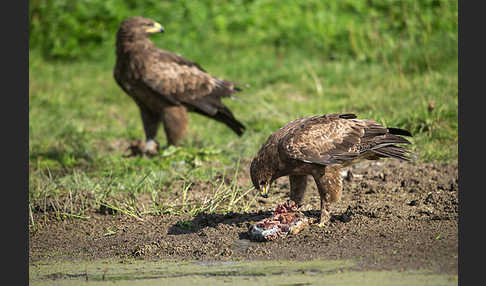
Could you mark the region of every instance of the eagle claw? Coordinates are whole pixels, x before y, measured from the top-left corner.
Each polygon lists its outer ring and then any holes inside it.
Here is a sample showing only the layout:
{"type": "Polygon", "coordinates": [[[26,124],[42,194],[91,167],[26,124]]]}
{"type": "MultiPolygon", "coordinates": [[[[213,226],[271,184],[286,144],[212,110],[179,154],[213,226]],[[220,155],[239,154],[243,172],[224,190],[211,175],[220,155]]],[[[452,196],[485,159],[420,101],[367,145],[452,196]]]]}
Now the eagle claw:
{"type": "Polygon", "coordinates": [[[150,140],[146,142],[145,142],[141,140],[136,140],[131,142],[129,147],[127,148],[132,152],[127,156],[146,156],[151,157],[157,154],[158,154],[159,148],[159,143],[154,140],[150,140]]]}

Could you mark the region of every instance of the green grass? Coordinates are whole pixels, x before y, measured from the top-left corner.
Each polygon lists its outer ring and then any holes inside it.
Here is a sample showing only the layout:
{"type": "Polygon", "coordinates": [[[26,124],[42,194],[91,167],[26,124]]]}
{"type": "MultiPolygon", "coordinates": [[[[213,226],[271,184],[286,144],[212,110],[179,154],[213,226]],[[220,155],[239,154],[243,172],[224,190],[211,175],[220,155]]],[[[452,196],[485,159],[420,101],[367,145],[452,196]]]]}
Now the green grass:
{"type": "MultiPolygon", "coordinates": [[[[290,48],[277,55],[273,47],[259,46],[231,50],[206,48],[213,56],[195,59],[212,74],[250,85],[239,96],[242,101],[224,100],[234,113],[247,127],[246,133],[240,138],[223,125],[196,114],[190,114],[190,126],[181,147],[164,149],[154,158],[125,158],[122,147],[132,140],[145,138],[138,110],[132,100],[122,92],[113,79],[114,52],[109,51],[103,61],[52,62],[44,60],[40,53],[31,50],[29,61],[29,205],[31,212],[54,211],[60,219],[66,216],[84,218],[87,212],[101,207],[140,218],[149,213],[183,213],[248,211],[255,194],[248,180],[240,180],[250,161],[261,145],[272,132],[294,119],[311,115],[338,112],[352,112],[364,119],[373,119],[388,126],[408,129],[414,134],[412,149],[418,156],[418,161],[457,161],[458,89],[457,39],[450,41],[431,41],[429,46],[407,46],[389,60],[377,61],[346,59],[332,60],[316,51],[311,53],[290,48]],[[193,196],[191,189],[194,185],[208,187],[204,197],[193,196]]],[[[157,140],[165,145],[165,136],[161,127],[157,140]]],[[[31,225],[37,224],[31,218],[31,225]]]]}

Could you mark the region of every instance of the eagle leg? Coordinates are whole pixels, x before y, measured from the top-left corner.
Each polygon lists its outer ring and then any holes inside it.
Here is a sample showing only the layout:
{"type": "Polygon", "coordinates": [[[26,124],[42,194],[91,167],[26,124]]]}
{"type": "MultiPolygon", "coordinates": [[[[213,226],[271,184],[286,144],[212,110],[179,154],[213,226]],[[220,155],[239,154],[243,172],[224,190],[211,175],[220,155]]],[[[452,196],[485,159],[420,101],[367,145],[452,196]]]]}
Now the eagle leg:
{"type": "Polygon", "coordinates": [[[174,105],[172,106],[168,106],[163,109],[162,116],[162,120],[164,128],[168,142],[168,145],[176,145],[183,137],[187,129],[188,123],[188,116],[186,107],[182,106],[174,105]]]}
{"type": "Polygon", "coordinates": [[[141,150],[143,154],[156,154],[158,151],[158,144],[155,140],[160,122],[160,114],[152,111],[139,105],[140,109],[140,112],[144,129],[146,137],[146,141],[141,150]]]}
{"type": "Polygon", "coordinates": [[[330,166],[326,166],[323,172],[317,172],[313,174],[314,179],[320,196],[321,202],[321,209],[320,226],[322,226],[330,220],[331,216],[330,212],[331,208],[331,203],[336,202],[341,198],[343,186],[343,182],[338,167],[330,166]]]}
{"type": "Polygon", "coordinates": [[[299,207],[301,207],[303,202],[304,195],[306,190],[307,182],[307,176],[305,175],[291,175],[289,176],[290,188],[290,200],[294,201],[297,205],[299,207]]]}

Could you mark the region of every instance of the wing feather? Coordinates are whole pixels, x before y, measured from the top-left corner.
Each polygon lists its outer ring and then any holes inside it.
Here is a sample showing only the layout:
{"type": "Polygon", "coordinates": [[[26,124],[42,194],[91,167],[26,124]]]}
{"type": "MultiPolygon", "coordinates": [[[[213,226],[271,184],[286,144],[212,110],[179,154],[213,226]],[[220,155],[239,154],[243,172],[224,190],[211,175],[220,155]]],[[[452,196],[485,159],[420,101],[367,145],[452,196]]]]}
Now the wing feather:
{"type": "Polygon", "coordinates": [[[143,84],[156,95],[168,101],[173,104],[181,104],[188,105],[193,108],[208,115],[215,115],[221,109],[226,107],[221,103],[220,98],[225,97],[230,97],[233,91],[231,85],[226,81],[216,78],[194,66],[180,65],[174,62],[153,62],[147,69],[142,78],[143,84]]]}
{"type": "Polygon", "coordinates": [[[337,164],[341,164],[358,156],[359,152],[352,150],[354,146],[360,143],[360,139],[364,133],[362,124],[358,121],[352,121],[345,118],[355,118],[344,113],[342,118],[339,114],[328,114],[323,116],[314,116],[293,127],[279,142],[279,154],[285,158],[299,160],[304,162],[313,163],[324,165],[337,164]]]}
{"type": "Polygon", "coordinates": [[[359,120],[352,114],[327,114],[323,116],[313,116],[299,122],[288,129],[286,134],[282,136],[278,146],[279,154],[283,160],[288,159],[299,160],[305,162],[323,165],[342,164],[349,162],[361,157],[369,157],[370,151],[373,156],[386,157],[393,157],[404,160],[409,160],[411,152],[393,144],[410,144],[409,140],[391,133],[392,132],[401,135],[412,135],[407,131],[383,126],[372,120],[359,120]]]}

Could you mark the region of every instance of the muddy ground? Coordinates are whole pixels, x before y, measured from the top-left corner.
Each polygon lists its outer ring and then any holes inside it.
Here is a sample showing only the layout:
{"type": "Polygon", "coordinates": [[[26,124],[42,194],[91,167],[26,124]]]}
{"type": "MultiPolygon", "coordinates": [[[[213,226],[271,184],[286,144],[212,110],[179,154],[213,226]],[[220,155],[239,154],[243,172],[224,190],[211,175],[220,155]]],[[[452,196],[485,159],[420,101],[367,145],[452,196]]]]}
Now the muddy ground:
{"type": "MultiPolygon", "coordinates": [[[[43,227],[29,233],[29,262],[109,258],[117,258],[121,262],[131,259],[156,259],[184,261],[189,260],[258,260],[281,259],[300,260],[323,259],[351,259],[357,261],[356,270],[406,270],[425,269],[440,273],[458,274],[458,163],[406,163],[393,160],[384,160],[376,162],[363,162],[349,168],[349,172],[344,172],[345,184],[342,200],[333,205],[331,222],[325,229],[312,224],[297,235],[268,242],[253,242],[249,240],[248,229],[251,223],[271,215],[277,203],[286,200],[289,189],[288,178],[280,178],[274,183],[269,200],[258,200],[251,213],[201,214],[195,217],[163,215],[150,215],[143,217],[143,221],[124,214],[110,215],[94,211],[88,214],[89,220],[72,219],[56,220],[53,214],[35,213],[34,218],[38,221],[43,220],[43,227]]],[[[309,181],[308,190],[302,210],[307,216],[319,218],[319,197],[314,183],[309,181]]],[[[248,173],[244,173],[242,180],[248,180],[248,173]]],[[[196,187],[191,192],[203,192],[196,187]]]]}

